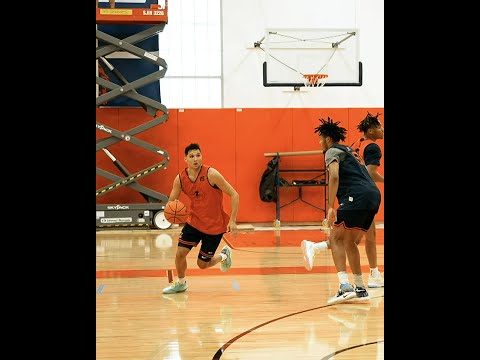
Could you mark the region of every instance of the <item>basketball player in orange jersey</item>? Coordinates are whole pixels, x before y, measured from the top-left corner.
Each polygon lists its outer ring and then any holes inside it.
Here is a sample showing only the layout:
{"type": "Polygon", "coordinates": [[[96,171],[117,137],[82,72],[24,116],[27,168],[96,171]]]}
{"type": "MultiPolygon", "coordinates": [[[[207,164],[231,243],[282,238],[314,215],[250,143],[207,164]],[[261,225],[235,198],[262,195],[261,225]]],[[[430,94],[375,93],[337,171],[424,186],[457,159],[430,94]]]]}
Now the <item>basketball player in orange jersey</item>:
{"type": "Polygon", "coordinates": [[[164,294],[180,293],[186,291],[188,286],[186,280],[187,263],[186,258],[192,248],[202,243],[197,260],[197,264],[200,269],[207,269],[219,263],[222,271],[227,271],[231,266],[231,250],[228,245],[224,246],[219,254],[214,255],[225,232],[231,232],[235,234],[237,230],[236,219],[239,202],[239,195],[217,169],[202,164],[202,156],[200,146],[193,142],[185,148],[185,160],[188,166],[175,177],[168,201],[173,201],[178,199],[182,191],[188,196],[191,201],[188,217],[180,235],[175,259],[175,263],[178,279],[170,286],[163,289],[164,294]],[[223,192],[231,198],[231,212],[230,216],[223,210],[223,192]]]}
{"type": "MultiPolygon", "coordinates": [[[[378,119],[379,113],[375,116],[367,112],[367,116],[358,124],[357,128],[364,136],[349,146],[358,154],[362,157],[369,173],[373,180],[378,183],[384,183],[384,176],[378,173],[377,169],[380,165],[380,161],[382,157],[382,151],[376,141],[384,138],[384,129],[381,123],[378,119]]],[[[373,288],[384,287],[384,278],[378,269],[376,243],[376,234],[375,223],[374,220],[365,235],[366,242],[365,249],[370,267],[370,271],[368,281],[368,287],[373,288]]],[[[313,259],[316,253],[330,248],[330,244],[328,240],[323,242],[316,243],[306,240],[302,241],[302,245],[308,252],[313,254],[305,259],[305,267],[311,271],[313,264],[313,259]]],[[[363,235],[358,239],[357,244],[359,244],[363,235]]]]}

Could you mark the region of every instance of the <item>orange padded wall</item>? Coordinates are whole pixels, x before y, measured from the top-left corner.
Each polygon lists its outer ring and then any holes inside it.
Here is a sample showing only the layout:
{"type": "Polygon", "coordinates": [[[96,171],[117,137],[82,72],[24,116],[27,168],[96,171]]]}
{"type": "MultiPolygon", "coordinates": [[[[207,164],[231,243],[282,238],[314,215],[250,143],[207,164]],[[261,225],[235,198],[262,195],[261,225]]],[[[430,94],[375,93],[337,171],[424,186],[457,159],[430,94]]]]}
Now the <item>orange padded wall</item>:
{"type": "MultiPolygon", "coordinates": [[[[140,139],[155,145],[168,152],[170,159],[166,169],[161,169],[139,180],[140,184],[168,196],[175,176],[184,166],[184,147],[193,142],[200,143],[204,163],[218,169],[240,194],[240,205],[237,221],[241,223],[248,222],[272,222],[275,218],[275,203],[265,203],[260,200],[259,191],[260,178],[268,162],[273,157],[265,157],[263,153],[316,150],[320,150],[318,135],[313,132],[319,123],[318,119],[330,117],[348,129],[346,144],[350,144],[361,135],[356,128],[359,121],[365,117],[368,111],[373,114],[381,112],[380,119],[384,125],[383,108],[333,108],[329,109],[289,108],[243,109],[170,109],[168,121],[135,136],[140,139]]],[[[122,140],[107,148],[121,163],[131,174],[164,160],[164,157],[122,140]]],[[[141,125],[152,118],[141,109],[129,108],[96,108],[96,121],[121,131],[126,131],[141,125]]],[[[281,221],[321,221],[325,216],[323,212],[299,200],[281,209],[281,221]]],[[[146,202],[141,195],[126,185],[95,199],[98,204],[141,203],[146,202]]],[[[281,157],[280,165],[281,169],[314,169],[325,168],[323,155],[281,157]]],[[[324,206],[324,187],[304,187],[303,199],[320,207],[324,206]]],[[[103,151],[96,152],[96,167],[124,177],[103,151]]],[[[281,205],[286,204],[298,196],[298,188],[282,188],[280,193],[281,205]]],[[[282,177],[288,180],[310,178],[318,174],[308,173],[281,173],[282,177]]],[[[97,175],[96,182],[97,189],[113,182],[97,175]]],[[[383,200],[375,220],[384,220],[383,200]]],[[[107,135],[97,129],[96,134],[97,140],[107,135]]],[[[227,196],[225,202],[226,211],[230,212],[230,202],[227,196]]],[[[180,199],[188,205],[188,200],[183,193],[180,199]]],[[[384,156],[379,171],[383,174],[384,156]]],[[[383,197],[383,184],[378,184],[383,197]]],[[[383,150],[383,140],[377,142],[383,150]]]]}

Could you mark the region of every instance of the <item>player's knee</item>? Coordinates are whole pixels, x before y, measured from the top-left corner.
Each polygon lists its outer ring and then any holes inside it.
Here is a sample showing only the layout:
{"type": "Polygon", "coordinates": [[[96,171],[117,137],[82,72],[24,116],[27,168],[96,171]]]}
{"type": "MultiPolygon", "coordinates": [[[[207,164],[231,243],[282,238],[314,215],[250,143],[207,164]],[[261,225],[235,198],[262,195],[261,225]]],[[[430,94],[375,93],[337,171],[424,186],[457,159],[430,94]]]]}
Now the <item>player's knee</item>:
{"type": "Polygon", "coordinates": [[[208,268],[209,263],[199,259],[197,259],[197,265],[200,269],[204,269],[208,268]]]}
{"type": "Polygon", "coordinates": [[[179,260],[184,260],[187,256],[190,251],[190,249],[184,248],[182,247],[181,249],[180,246],[177,250],[176,255],[176,259],[179,260]]]}
{"type": "Polygon", "coordinates": [[[176,260],[181,261],[185,260],[186,258],[186,254],[180,253],[177,252],[176,256],[176,260]]]}

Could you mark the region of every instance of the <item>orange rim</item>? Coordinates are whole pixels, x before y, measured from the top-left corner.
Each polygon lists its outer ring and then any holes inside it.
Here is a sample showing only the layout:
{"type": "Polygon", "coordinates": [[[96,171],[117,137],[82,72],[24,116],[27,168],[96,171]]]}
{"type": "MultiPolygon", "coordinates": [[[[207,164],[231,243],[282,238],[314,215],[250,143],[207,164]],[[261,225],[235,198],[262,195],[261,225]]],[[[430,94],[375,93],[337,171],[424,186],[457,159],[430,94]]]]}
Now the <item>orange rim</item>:
{"type": "Polygon", "coordinates": [[[317,84],[318,82],[318,80],[323,79],[328,77],[328,74],[304,74],[303,76],[307,82],[311,85],[317,84]]]}

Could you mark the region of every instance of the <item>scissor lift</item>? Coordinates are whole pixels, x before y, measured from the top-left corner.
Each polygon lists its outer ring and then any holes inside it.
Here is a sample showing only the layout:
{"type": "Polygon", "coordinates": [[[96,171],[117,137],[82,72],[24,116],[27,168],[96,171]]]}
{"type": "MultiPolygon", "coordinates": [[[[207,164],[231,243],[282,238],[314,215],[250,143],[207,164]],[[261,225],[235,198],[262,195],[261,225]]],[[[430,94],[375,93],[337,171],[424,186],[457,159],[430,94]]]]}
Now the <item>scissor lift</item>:
{"type": "Polygon", "coordinates": [[[166,61],[155,54],[134,45],[134,44],[156,35],[163,30],[168,21],[168,1],[164,6],[153,4],[148,8],[96,8],[96,24],[129,24],[152,25],[145,29],[123,39],[118,38],[96,29],[96,38],[102,42],[102,46],[97,46],[96,53],[96,60],[102,62],[114,75],[122,85],[110,81],[96,75],[96,83],[109,91],[96,97],[96,107],[120,96],[127,96],[139,103],[142,107],[153,119],[141,125],[126,131],[120,131],[96,121],[96,129],[105,132],[109,136],[96,141],[96,151],[103,150],[124,176],[119,176],[97,167],[95,173],[114,182],[95,191],[97,197],[104,195],[123,186],[127,186],[139,192],[145,199],[147,203],[131,204],[96,204],[96,228],[143,228],[167,228],[171,225],[162,214],[168,200],[167,196],[139,184],[138,180],[166,167],[170,159],[167,151],[134,136],[168,120],[169,114],[168,109],[158,101],[138,93],[136,89],[140,88],[164,77],[167,67],[166,61]],[[132,174],[123,165],[107,148],[121,141],[127,141],[161,156],[164,160],[132,174]],[[107,60],[106,56],[117,51],[123,51],[134,55],[139,58],[156,65],[159,70],[130,82],[107,60]]]}

